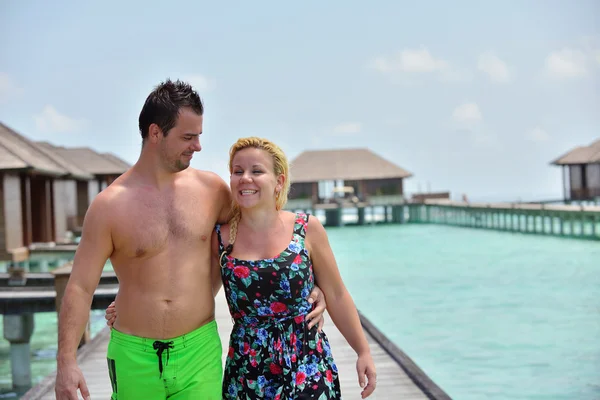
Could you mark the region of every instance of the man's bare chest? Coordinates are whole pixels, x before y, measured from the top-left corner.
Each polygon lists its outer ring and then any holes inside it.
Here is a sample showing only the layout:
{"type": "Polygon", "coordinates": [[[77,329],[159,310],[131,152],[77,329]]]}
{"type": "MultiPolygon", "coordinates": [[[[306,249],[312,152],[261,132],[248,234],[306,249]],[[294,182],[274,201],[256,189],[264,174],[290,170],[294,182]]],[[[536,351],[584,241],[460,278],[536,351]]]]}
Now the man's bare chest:
{"type": "Polygon", "coordinates": [[[200,246],[204,243],[210,243],[210,238],[217,216],[214,205],[203,203],[189,198],[177,201],[171,201],[163,199],[151,199],[141,200],[137,204],[120,211],[120,217],[117,221],[117,226],[113,235],[118,241],[115,245],[130,256],[137,257],[145,257],[172,250],[176,251],[200,246]]]}

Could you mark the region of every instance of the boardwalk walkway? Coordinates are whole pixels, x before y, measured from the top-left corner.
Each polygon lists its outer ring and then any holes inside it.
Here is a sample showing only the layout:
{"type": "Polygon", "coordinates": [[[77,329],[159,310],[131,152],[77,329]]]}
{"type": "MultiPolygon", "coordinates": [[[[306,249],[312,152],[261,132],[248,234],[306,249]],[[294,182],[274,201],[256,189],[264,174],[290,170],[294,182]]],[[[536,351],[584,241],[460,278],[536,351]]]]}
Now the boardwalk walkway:
{"type": "MultiPolygon", "coordinates": [[[[383,399],[424,400],[429,399],[405,372],[372,337],[368,334],[371,350],[376,364],[378,375],[378,382],[377,389],[370,399],[383,399]]],[[[106,358],[106,350],[110,333],[108,329],[104,329],[88,344],[82,348],[79,357],[80,366],[85,377],[93,399],[110,399],[110,382],[108,378],[106,358]]],[[[332,350],[341,376],[342,393],[344,400],[360,399],[360,389],[358,385],[355,367],[356,357],[354,352],[328,317],[324,329],[330,340],[332,350]]],[[[216,317],[223,346],[223,361],[227,353],[229,335],[232,323],[222,289],[216,299],[216,317]]],[[[54,373],[24,395],[23,400],[54,400],[54,373]]]]}

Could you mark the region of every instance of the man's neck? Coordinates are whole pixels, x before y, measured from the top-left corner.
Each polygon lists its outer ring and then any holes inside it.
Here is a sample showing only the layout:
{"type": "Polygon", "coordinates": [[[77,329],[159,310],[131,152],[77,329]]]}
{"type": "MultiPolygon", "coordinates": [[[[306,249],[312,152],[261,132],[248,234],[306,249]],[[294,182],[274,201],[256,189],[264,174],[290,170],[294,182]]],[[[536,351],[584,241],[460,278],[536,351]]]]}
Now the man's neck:
{"type": "Polygon", "coordinates": [[[142,152],[136,164],[132,168],[133,172],[139,177],[141,177],[146,184],[154,186],[160,189],[165,186],[169,185],[177,178],[177,173],[166,170],[157,155],[142,152]]]}

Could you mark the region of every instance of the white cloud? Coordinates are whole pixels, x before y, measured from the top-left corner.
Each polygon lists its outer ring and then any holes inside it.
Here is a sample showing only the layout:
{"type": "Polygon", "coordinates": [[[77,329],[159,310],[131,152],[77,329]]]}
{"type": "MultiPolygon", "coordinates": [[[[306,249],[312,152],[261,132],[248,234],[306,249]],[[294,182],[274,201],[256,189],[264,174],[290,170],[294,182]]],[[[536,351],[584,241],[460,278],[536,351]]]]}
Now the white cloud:
{"type": "Polygon", "coordinates": [[[508,83],[511,79],[511,74],[507,64],[493,53],[491,52],[487,52],[480,55],[478,59],[477,67],[480,71],[484,72],[489,75],[490,79],[494,82],[499,83],[508,83]]]}
{"type": "Polygon", "coordinates": [[[393,56],[381,56],[374,59],[369,63],[369,67],[382,73],[389,74],[437,74],[440,79],[447,81],[454,81],[462,79],[462,74],[452,67],[448,61],[433,56],[426,47],[422,47],[417,49],[405,49],[393,56]]]}
{"type": "Polygon", "coordinates": [[[81,130],[86,125],[86,121],[71,118],[58,112],[52,105],[46,105],[41,112],[41,113],[34,116],[37,127],[40,131],[54,133],[69,133],[81,130]]]}
{"type": "Polygon", "coordinates": [[[588,74],[588,56],[583,50],[565,48],[564,49],[552,52],[546,57],[544,71],[546,76],[557,79],[566,78],[576,78],[584,76],[588,74]]]}
{"type": "Polygon", "coordinates": [[[346,123],[340,124],[338,125],[333,128],[333,132],[340,135],[351,134],[359,133],[360,132],[362,127],[360,123],[354,122],[348,122],[350,123],[346,123]]]}
{"type": "Polygon", "coordinates": [[[461,124],[471,124],[479,122],[483,119],[479,106],[475,103],[465,103],[455,108],[452,115],[453,119],[457,122],[461,124]]]}
{"type": "Polygon", "coordinates": [[[549,140],[550,138],[549,134],[543,129],[539,127],[535,127],[535,128],[528,132],[526,136],[528,140],[535,142],[543,142],[549,140]]]}
{"type": "Polygon", "coordinates": [[[7,73],[0,72],[0,104],[5,103],[13,99],[17,96],[23,93],[23,91],[11,78],[7,73]]]}
{"type": "Polygon", "coordinates": [[[194,89],[195,89],[201,96],[203,92],[207,92],[213,90],[216,86],[215,80],[199,74],[192,74],[183,77],[183,80],[191,84],[194,89]]]}

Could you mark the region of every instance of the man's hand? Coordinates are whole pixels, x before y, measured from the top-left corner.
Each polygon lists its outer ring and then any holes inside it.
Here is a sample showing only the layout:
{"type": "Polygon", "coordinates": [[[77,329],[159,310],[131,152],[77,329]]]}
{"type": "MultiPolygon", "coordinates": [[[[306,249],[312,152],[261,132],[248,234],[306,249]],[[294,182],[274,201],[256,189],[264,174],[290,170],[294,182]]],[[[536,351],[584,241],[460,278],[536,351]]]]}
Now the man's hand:
{"type": "Polygon", "coordinates": [[[324,324],[324,319],[323,315],[326,309],[326,304],[325,297],[323,293],[319,287],[315,285],[313,291],[310,293],[308,301],[309,303],[314,304],[313,310],[306,316],[306,320],[309,321],[308,328],[310,329],[316,324],[318,324],[318,330],[320,333],[324,324]]]}
{"type": "Polygon", "coordinates": [[[67,364],[64,364],[59,361],[57,364],[57,373],[55,387],[56,400],[78,400],[77,390],[79,390],[85,400],[90,400],[91,398],[88,388],[82,373],[76,362],[72,362],[67,364]]]}
{"type": "Polygon", "coordinates": [[[115,306],[115,302],[113,301],[107,308],[105,312],[105,318],[107,322],[106,322],[109,327],[112,328],[117,316],[116,308],[115,306]]]}

